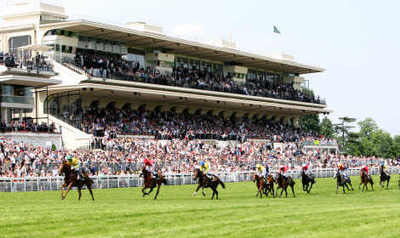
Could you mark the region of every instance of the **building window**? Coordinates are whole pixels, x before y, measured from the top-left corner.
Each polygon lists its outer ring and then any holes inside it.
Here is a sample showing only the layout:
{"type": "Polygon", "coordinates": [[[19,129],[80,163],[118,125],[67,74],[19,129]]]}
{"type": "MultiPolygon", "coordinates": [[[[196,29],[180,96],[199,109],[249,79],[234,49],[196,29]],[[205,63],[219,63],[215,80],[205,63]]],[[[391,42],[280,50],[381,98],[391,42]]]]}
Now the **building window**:
{"type": "Polygon", "coordinates": [[[21,36],[13,37],[9,38],[9,53],[11,54],[15,54],[17,53],[17,49],[22,46],[30,45],[31,43],[31,36],[27,35],[23,36],[21,36]]]}

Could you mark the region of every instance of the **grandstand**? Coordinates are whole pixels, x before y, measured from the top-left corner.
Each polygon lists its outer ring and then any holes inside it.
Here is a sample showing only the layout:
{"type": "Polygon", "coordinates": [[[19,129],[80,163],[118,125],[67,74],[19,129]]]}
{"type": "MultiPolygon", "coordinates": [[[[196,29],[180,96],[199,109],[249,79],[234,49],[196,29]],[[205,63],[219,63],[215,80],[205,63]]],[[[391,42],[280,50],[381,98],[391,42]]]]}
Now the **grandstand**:
{"type": "Polygon", "coordinates": [[[105,133],[112,136],[125,135],[159,139],[186,138],[216,140],[242,140],[246,139],[275,140],[278,133],[280,142],[297,141],[299,137],[304,136],[298,128],[299,117],[306,114],[329,113],[326,102],[314,94],[307,86],[304,74],[323,72],[322,68],[301,64],[291,58],[277,59],[242,51],[231,44],[216,46],[169,36],[163,33],[162,28],[141,22],[131,22],[121,26],[81,19],[75,20],[69,19],[62,5],[55,1],[24,0],[20,1],[7,1],[1,15],[3,23],[0,29],[0,55],[4,56],[0,68],[1,94],[1,118],[8,126],[12,121],[21,123],[29,118],[31,127],[23,125],[23,129],[47,125],[48,132],[61,134],[63,147],[70,149],[89,147],[95,137],[102,137],[105,133]]]}

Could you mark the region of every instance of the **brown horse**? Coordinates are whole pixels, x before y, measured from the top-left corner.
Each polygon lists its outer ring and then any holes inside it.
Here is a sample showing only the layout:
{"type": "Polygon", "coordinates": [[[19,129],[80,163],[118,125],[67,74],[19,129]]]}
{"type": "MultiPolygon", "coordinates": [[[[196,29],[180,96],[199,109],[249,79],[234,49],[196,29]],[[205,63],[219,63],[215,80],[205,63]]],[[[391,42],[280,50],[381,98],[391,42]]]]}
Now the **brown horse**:
{"type": "Polygon", "coordinates": [[[88,177],[87,173],[83,173],[83,179],[78,180],[77,177],[77,173],[76,173],[72,171],[70,166],[68,165],[66,161],[63,161],[59,168],[59,174],[64,174],[64,183],[61,188],[61,199],[64,200],[72,187],[77,187],[79,196],[78,198],[80,201],[81,197],[81,190],[84,185],[87,187],[91,195],[93,202],[94,198],[92,190],[93,180],[88,177]],[[64,194],[65,187],[67,187],[67,189],[64,194]]]}
{"type": "Polygon", "coordinates": [[[256,195],[257,198],[260,194],[260,198],[262,198],[262,194],[265,194],[267,198],[269,195],[270,192],[274,198],[275,196],[274,187],[274,183],[275,181],[273,177],[274,176],[268,175],[266,179],[266,180],[262,177],[261,177],[256,174],[255,173],[253,180],[256,184],[258,191],[256,195]]]}
{"type": "Polygon", "coordinates": [[[293,177],[288,176],[286,177],[279,173],[278,176],[278,177],[276,180],[277,185],[278,183],[277,190],[280,189],[281,189],[280,198],[282,195],[283,191],[285,191],[285,194],[287,198],[287,190],[288,186],[290,186],[294,197],[295,197],[295,190],[294,192],[295,181],[291,178],[293,177]]]}
{"type": "Polygon", "coordinates": [[[360,174],[361,180],[359,187],[359,190],[362,183],[363,185],[362,191],[363,193],[365,188],[368,192],[368,182],[371,186],[373,192],[374,191],[373,186],[374,183],[372,177],[369,175],[364,171],[363,170],[360,174]]]}
{"type": "Polygon", "coordinates": [[[267,184],[264,178],[263,177],[256,174],[255,174],[252,181],[256,183],[257,191],[256,197],[260,196],[261,199],[264,193],[267,197],[267,184]]]}
{"type": "Polygon", "coordinates": [[[194,174],[193,179],[197,180],[198,178],[198,185],[196,189],[193,193],[192,196],[195,196],[199,189],[202,188],[202,192],[203,196],[207,195],[204,193],[204,188],[211,188],[213,192],[211,200],[212,199],[213,200],[214,199],[214,195],[216,195],[216,199],[218,200],[218,193],[217,188],[220,183],[223,189],[224,187],[225,189],[225,184],[216,176],[214,174],[213,178],[214,177],[213,179],[208,178],[208,176],[204,174],[203,173],[199,168],[197,168],[194,170],[194,174]]]}
{"type": "Polygon", "coordinates": [[[160,188],[163,183],[166,185],[167,185],[167,180],[165,179],[164,178],[160,171],[158,171],[158,178],[153,178],[152,173],[143,168],[141,176],[145,177],[144,178],[143,188],[142,189],[143,197],[150,194],[157,185],[157,190],[155,195],[154,200],[156,200],[160,190],[160,188]],[[146,189],[151,189],[147,192],[145,192],[146,189]]]}

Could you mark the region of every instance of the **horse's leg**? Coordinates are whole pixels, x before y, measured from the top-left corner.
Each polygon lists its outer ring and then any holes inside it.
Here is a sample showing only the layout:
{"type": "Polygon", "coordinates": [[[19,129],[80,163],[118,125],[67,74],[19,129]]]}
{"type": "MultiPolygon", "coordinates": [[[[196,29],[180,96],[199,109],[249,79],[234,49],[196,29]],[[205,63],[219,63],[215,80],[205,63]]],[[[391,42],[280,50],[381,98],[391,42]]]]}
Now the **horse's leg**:
{"type": "Polygon", "coordinates": [[[262,185],[259,185],[258,192],[260,195],[260,200],[263,196],[263,190],[262,192],[263,188],[262,185]]]}
{"type": "Polygon", "coordinates": [[[291,185],[290,184],[292,192],[294,197],[296,197],[295,194],[294,187],[295,186],[291,185]]]}
{"type": "Polygon", "coordinates": [[[146,187],[143,187],[142,190],[143,196],[142,194],[143,198],[146,194],[147,195],[149,194],[145,192],[146,187]]]}
{"type": "Polygon", "coordinates": [[[82,199],[81,198],[82,192],[81,193],[81,188],[79,185],[77,189],[78,189],[78,200],[82,199]]]}
{"type": "Polygon", "coordinates": [[[390,176],[387,180],[387,190],[390,182],[390,176]]]}
{"type": "Polygon", "coordinates": [[[284,191],[285,189],[285,196],[287,199],[287,194],[288,196],[287,191],[287,187],[286,185],[284,191]]]}
{"type": "Polygon", "coordinates": [[[65,182],[62,186],[61,184],[61,190],[60,188],[61,192],[61,197],[62,201],[63,199],[64,190],[66,185],[65,182]]]}
{"type": "Polygon", "coordinates": [[[205,198],[206,194],[204,190],[204,185],[202,188],[202,194],[205,198]]]}
{"type": "Polygon", "coordinates": [[[65,192],[65,193],[62,198],[63,201],[66,197],[72,186],[72,181],[68,186],[66,191],[65,192]]]}
{"type": "Polygon", "coordinates": [[[214,198],[215,192],[215,190],[211,185],[210,189],[211,188],[213,192],[212,195],[211,200],[215,199],[214,198]]]}
{"type": "Polygon", "coordinates": [[[153,191],[154,187],[152,187],[154,186],[150,187],[150,189],[148,193],[146,194],[149,194],[153,191]]]}
{"type": "Polygon", "coordinates": [[[197,193],[201,186],[199,183],[197,187],[195,190],[192,194],[192,197],[194,197],[197,193]]]}
{"type": "Polygon", "coordinates": [[[93,194],[92,189],[90,184],[88,187],[87,185],[87,187],[89,191],[93,201],[95,200],[93,194]]]}
{"type": "Polygon", "coordinates": [[[338,192],[339,184],[337,183],[336,195],[337,193],[338,195],[338,192]]]}
{"type": "Polygon", "coordinates": [[[283,190],[283,186],[281,189],[280,198],[282,196],[283,192],[284,188],[283,190]]]}
{"type": "MultiPolygon", "coordinates": [[[[343,187],[343,194],[345,194],[345,184],[341,187],[343,187]]],[[[347,185],[346,184],[346,186],[347,186],[347,185]]]]}
{"type": "Polygon", "coordinates": [[[216,186],[215,189],[214,188],[216,196],[216,200],[219,200],[217,188],[216,186]]]}
{"type": "Polygon", "coordinates": [[[159,183],[157,189],[154,199],[155,200],[156,200],[160,190],[161,184],[162,183],[159,183]]]}
{"type": "Polygon", "coordinates": [[[313,186],[313,183],[311,183],[309,188],[308,192],[309,194],[313,186]]]}

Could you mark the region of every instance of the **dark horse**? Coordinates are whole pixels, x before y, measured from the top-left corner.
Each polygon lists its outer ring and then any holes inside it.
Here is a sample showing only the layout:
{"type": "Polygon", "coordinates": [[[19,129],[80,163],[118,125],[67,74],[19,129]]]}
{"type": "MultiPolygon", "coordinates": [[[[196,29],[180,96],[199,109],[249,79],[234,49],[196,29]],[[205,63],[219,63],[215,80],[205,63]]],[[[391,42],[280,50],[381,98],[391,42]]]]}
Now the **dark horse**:
{"type": "MultiPolygon", "coordinates": [[[[380,185],[381,185],[383,189],[384,187],[384,182],[387,181],[387,184],[386,185],[388,189],[388,184],[389,186],[391,176],[388,173],[384,172],[383,166],[382,164],[379,168],[380,180],[380,185]]],[[[400,187],[400,183],[399,181],[399,185],[400,187]]]]}
{"type": "Polygon", "coordinates": [[[302,176],[302,180],[303,190],[304,191],[308,193],[310,193],[310,192],[312,188],[314,183],[315,183],[315,179],[313,175],[308,175],[304,172],[306,171],[302,171],[301,176],[302,176]]]}
{"type": "Polygon", "coordinates": [[[283,191],[285,191],[285,192],[286,198],[288,194],[287,191],[288,186],[290,186],[294,197],[295,197],[295,193],[294,189],[295,183],[292,177],[288,176],[286,177],[279,173],[277,178],[276,181],[277,185],[278,183],[277,190],[280,189],[281,189],[280,198],[282,195],[283,191]]]}
{"type": "Polygon", "coordinates": [[[70,166],[64,160],[60,166],[59,171],[60,174],[64,174],[64,183],[61,188],[61,199],[64,200],[72,187],[77,187],[79,196],[79,201],[81,198],[81,190],[84,185],[87,187],[91,195],[93,201],[95,199],[94,198],[92,190],[93,180],[88,177],[87,173],[83,173],[83,179],[78,180],[77,177],[77,173],[72,171],[70,166]],[[64,195],[64,190],[66,186],[67,188],[64,195]]]}
{"type": "Polygon", "coordinates": [[[352,185],[351,180],[349,177],[346,177],[338,171],[336,173],[335,177],[333,177],[337,179],[337,187],[336,193],[337,195],[339,186],[343,186],[343,193],[345,193],[345,186],[350,192],[350,189],[348,185],[350,185],[351,189],[354,190],[352,185]]]}
{"type": "Polygon", "coordinates": [[[157,190],[155,195],[154,200],[156,200],[160,190],[161,185],[163,184],[167,185],[167,180],[165,179],[164,178],[160,171],[158,173],[158,178],[154,178],[152,177],[152,173],[143,168],[142,170],[142,174],[141,174],[144,178],[143,188],[142,189],[143,197],[150,194],[157,185],[157,190]],[[145,189],[151,189],[147,192],[145,192],[145,189]]]}
{"type": "Polygon", "coordinates": [[[360,175],[361,181],[360,180],[359,190],[362,183],[363,185],[362,191],[363,193],[365,188],[368,192],[368,182],[371,186],[373,192],[373,189],[374,191],[373,186],[374,183],[372,178],[369,174],[368,176],[367,173],[363,170],[362,170],[360,175]]]}
{"type": "Polygon", "coordinates": [[[218,193],[217,188],[220,183],[223,189],[225,189],[225,184],[216,176],[214,176],[214,179],[207,178],[209,177],[203,173],[199,168],[196,168],[194,171],[194,177],[193,177],[195,180],[198,179],[198,185],[196,189],[193,193],[193,196],[195,196],[199,189],[202,188],[202,193],[204,197],[205,195],[204,188],[211,188],[213,192],[211,200],[212,198],[213,200],[215,195],[217,200],[218,200],[218,193]]]}
{"type": "Polygon", "coordinates": [[[255,173],[253,180],[256,184],[257,189],[258,191],[256,195],[258,198],[259,194],[261,199],[263,195],[261,194],[265,194],[268,198],[270,192],[274,198],[275,195],[274,190],[274,178],[270,175],[267,176],[266,180],[262,177],[261,177],[256,174],[255,173]]]}

